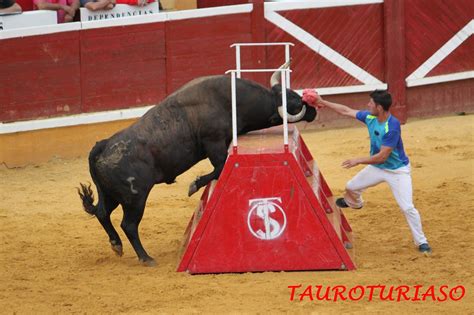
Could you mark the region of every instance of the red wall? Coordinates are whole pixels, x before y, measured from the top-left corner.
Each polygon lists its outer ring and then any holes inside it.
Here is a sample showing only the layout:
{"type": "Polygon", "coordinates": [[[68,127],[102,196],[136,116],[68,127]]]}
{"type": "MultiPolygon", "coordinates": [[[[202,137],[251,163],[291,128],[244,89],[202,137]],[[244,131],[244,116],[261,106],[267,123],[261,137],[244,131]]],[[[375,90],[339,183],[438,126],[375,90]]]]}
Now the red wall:
{"type": "Polygon", "coordinates": [[[253,1],[245,0],[197,0],[197,7],[200,8],[212,7],[221,6],[231,5],[242,4],[251,2],[253,1]]]}
{"type": "Polygon", "coordinates": [[[10,121],[78,113],[81,113],[81,94],[80,31],[69,32],[2,40],[0,42],[0,66],[1,71],[0,78],[0,84],[2,91],[0,95],[0,121],[10,121]]]}
{"type": "MultiPolygon", "coordinates": [[[[406,44],[406,77],[413,72],[474,18],[474,1],[470,0],[443,1],[439,0],[412,0],[405,6],[406,44]]],[[[407,88],[407,116],[430,116],[474,110],[474,79],[469,79],[407,88]]],[[[471,36],[428,73],[427,76],[433,76],[474,70],[474,36],[471,36]]]]}
{"type": "Polygon", "coordinates": [[[464,80],[440,83],[432,85],[428,85],[408,88],[407,92],[408,114],[409,117],[422,117],[449,114],[454,114],[474,110],[474,79],[467,79],[469,80],[464,80]]]}
{"type": "MultiPolygon", "coordinates": [[[[254,9],[251,13],[231,14],[145,24],[103,28],[7,39],[0,40],[0,54],[9,58],[0,58],[0,121],[4,122],[158,104],[165,96],[197,76],[221,74],[235,67],[235,50],[229,45],[239,42],[271,42],[288,41],[296,44],[291,50],[293,59],[292,88],[358,85],[359,81],[327,61],[281,29],[264,19],[263,0],[253,0],[254,9]]],[[[474,16],[474,0],[456,0],[462,9],[451,6],[449,12],[443,12],[447,4],[441,0],[412,0],[409,5],[400,6],[398,0],[385,0],[384,4],[377,4],[306,10],[277,11],[283,16],[313,35],[382,81],[388,83],[391,90],[398,84],[396,109],[398,117],[429,115],[474,109],[473,79],[409,88],[405,86],[404,80],[474,16]]],[[[474,40],[472,36],[428,74],[433,75],[474,70],[474,40]]],[[[284,49],[247,48],[242,47],[242,68],[276,68],[283,59],[284,49]]],[[[267,85],[269,75],[244,75],[267,85]]],[[[364,99],[358,95],[348,95],[345,99],[364,99]]]]}
{"type": "MultiPolygon", "coordinates": [[[[202,76],[218,74],[222,74],[227,70],[235,68],[235,51],[229,47],[234,43],[239,42],[252,42],[251,19],[249,14],[233,14],[231,15],[218,16],[195,19],[171,21],[166,23],[166,49],[168,58],[166,70],[167,74],[167,92],[171,93],[190,80],[197,77],[202,76]]],[[[248,52],[241,57],[243,63],[251,64],[251,57],[248,52]]]]}
{"type": "Polygon", "coordinates": [[[128,107],[145,104],[156,104],[166,96],[166,57],[165,26],[163,22],[128,26],[125,33],[123,27],[115,27],[86,30],[81,31],[80,49],[81,67],[82,101],[82,111],[87,112],[100,111],[128,107]]]}
{"type": "MultiPolygon", "coordinates": [[[[405,6],[406,34],[406,44],[407,76],[417,69],[424,61],[432,55],[461,29],[474,18],[474,1],[470,0],[443,1],[441,0],[410,0],[408,5],[405,6]]],[[[474,39],[472,36],[460,46],[439,65],[431,71],[428,75],[429,76],[465,71],[474,69],[474,39]]]]}
{"type": "MultiPolygon", "coordinates": [[[[253,42],[251,13],[208,17],[126,26],[111,27],[1,40],[0,54],[10,58],[0,58],[0,85],[5,92],[0,93],[0,121],[5,122],[125,108],[157,104],[168,95],[187,82],[198,76],[222,74],[227,70],[235,68],[235,52],[229,46],[236,42],[253,42]]],[[[254,67],[251,51],[247,50],[242,56],[242,63],[254,67]]]]}
{"type": "Polygon", "coordinates": [[[33,10],[33,1],[31,0],[16,0],[17,3],[21,6],[23,11],[29,11],[33,10]]]}
{"type": "MultiPolygon", "coordinates": [[[[371,5],[352,6],[316,9],[294,10],[279,13],[284,17],[299,26],[312,35],[380,80],[384,80],[383,6],[381,4],[371,5]]],[[[266,22],[267,42],[291,42],[296,44],[291,49],[291,55],[293,59],[292,68],[293,72],[291,77],[292,87],[299,89],[307,87],[324,86],[339,86],[358,85],[362,83],[322,57],[281,29],[270,22],[266,22]]],[[[270,47],[267,51],[267,67],[277,66],[280,61],[284,59],[284,49],[276,50],[270,47]]]]}

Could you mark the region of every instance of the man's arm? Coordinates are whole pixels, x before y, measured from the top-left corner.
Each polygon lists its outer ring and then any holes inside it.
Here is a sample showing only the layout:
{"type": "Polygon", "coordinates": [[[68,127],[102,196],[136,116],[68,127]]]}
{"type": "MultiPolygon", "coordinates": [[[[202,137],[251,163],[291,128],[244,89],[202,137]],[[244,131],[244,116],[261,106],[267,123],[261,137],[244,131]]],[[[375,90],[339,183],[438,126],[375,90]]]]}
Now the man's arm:
{"type": "Polygon", "coordinates": [[[99,0],[97,1],[90,1],[85,4],[85,8],[86,8],[91,11],[104,10],[108,10],[113,9],[113,8],[115,5],[115,1],[107,0],[99,0]]]}
{"type": "Polygon", "coordinates": [[[393,149],[392,147],[384,146],[382,146],[380,152],[376,154],[369,157],[365,157],[357,158],[350,159],[343,162],[342,165],[345,168],[351,168],[357,165],[362,164],[381,164],[385,162],[390,155],[393,149]]]}
{"type": "Polygon", "coordinates": [[[74,16],[76,12],[80,7],[80,0],[75,0],[71,3],[70,7],[71,9],[70,13],[69,11],[68,13],[74,17],[74,16]]]}
{"type": "Polygon", "coordinates": [[[319,97],[318,101],[318,105],[321,107],[329,108],[339,114],[350,117],[356,118],[356,115],[358,111],[359,110],[355,110],[347,106],[340,104],[334,103],[324,100],[323,99],[319,97]]]}
{"type": "Polygon", "coordinates": [[[54,11],[61,10],[61,9],[67,11],[65,8],[68,7],[68,6],[60,4],[45,2],[47,1],[39,1],[35,3],[37,4],[36,5],[39,10],[56,10],[54,11]]]}

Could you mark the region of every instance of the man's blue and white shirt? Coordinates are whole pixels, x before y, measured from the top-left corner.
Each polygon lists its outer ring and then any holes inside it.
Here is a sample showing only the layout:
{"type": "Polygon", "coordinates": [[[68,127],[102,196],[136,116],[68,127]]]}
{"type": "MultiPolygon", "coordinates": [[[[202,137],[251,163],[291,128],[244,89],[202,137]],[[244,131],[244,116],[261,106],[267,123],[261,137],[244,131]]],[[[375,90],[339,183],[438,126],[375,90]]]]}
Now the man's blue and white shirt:
{"type": "Polygon", "coordinates": [[[367,125],[371,142],[370,155],[374,155],[380,152],[381,146],[385,146],[393,148],[392,152],[385,162],[381,164],[373,164],[373,166],[384,169],[394,170],[409,164],[409,160],[405,153],[401,136],[401,130],[400,123],[394,116],[390,115],[387,120],[381,123],[378,121],[376,116],[370,115],[370,111],[360,111],[356,113],[356,118],[367,125]]]}

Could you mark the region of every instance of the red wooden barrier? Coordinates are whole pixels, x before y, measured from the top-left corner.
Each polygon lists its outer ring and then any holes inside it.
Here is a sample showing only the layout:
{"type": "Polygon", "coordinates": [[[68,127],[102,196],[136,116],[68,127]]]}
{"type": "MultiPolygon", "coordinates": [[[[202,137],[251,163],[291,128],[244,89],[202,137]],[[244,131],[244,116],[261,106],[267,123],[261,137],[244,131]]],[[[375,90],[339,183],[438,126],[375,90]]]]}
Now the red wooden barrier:
{"type": "MultiPolygon", "coordinates": [[[[452,38],[474,18],[474,2],[470,0],[459,0],[454,2],[419,0],[413,0],[405,7],[406,23],[406,57],[406,76],[410,75],[422,65],[452,38]]],[[[428,116],[472,110],[474,103],[472,96],[474,92],[474,79],[470,79],[422,86],[411,87],[407,89],[408,116],[428,116]]],[[[443,60],[427,73],[428,77],[432,76],[450,74],[474,70],[474,37],[471,35],[452,52],[446,56],[443,60]]]]}
{"type": "MultiPolygon", "coordinates": [[[[457,0],[453,2],[422,0],[411,0],[405,9],[406,19],[406,45],[407,76],[413,72],[461,29],[474,18],[474,1],[468,0],[457,0]]],[[[471,37],[466,41],[428,74],[430,76],[465,71],[470,70],[474,70],[474,37],[471,37]]]]}
{"type": "MultiPolygon", "coordinates": [[[[239,42],[291,42],[296,45],[291,50],[293,59],[292,89],[361,85],[361,78],[348,73],[322,57],[282,26],[270,22],[262,0],[251,0],[254,9],[248,13],[246,8],[235,13],[198,17],[171,13],[176,19],[146,24],[97,28],[35,36],[18,37],[0,40],[0,53],[6,57],[0,60],[0,83],[3,91],[0,95],[0,121],[4,122],[157,104],[167,95],[195,77],[219,74],[235,67],[235,52],[229,45],[239,42]]],[[[461,0],[451,3],[440,0],[414,0],[403,8],[403,1],[387,0],[383,3],[326,8],[274,11],[278,16],[292,24],[293,29],[304,32],[317,39],[373,77],[372,81],[387,83],[394,96],[396,115],[404,121],[408,115],[440,114],[460,109],[465,111],[473,108],[471,98],[462,96],[456,97],[452,92],[471,93],[472,79],[423,87],[406,88],[405,79],[473,19],[474,1],[461,0]]],[[[426,76],[474,71],[474,39],[472,35],[430,71],[426,76]]],[[[242,47],[242,68],[276,68],[283,59],[284,48],[242,47]]],[[[361,95],[348,94],[337,96],[354,106],[361,99],[361,95]]],[[[269,75],[255,74],[243,76],[267,85],[269,75]]]]}
{"type": "MultiPolygon", "coordinates": [[[[251,18],[251,14],[231,14],[233,15],[213,16],[183,20],[170,21],[166,23],[166,29],[167,65],[166,69],[167,75],[167,90],[168,94],[173,92],[187,82],[197,77],[216,74],[222,74],[227,70],[235,68],[235,53],[229,46],[236,42],[252,42],[251,18]]],[[[242,63],[250,66],[253,62],[249,52],[242,54],[242,63]]]]}
{"type": "Polygon", "coordinates": [[[392,113],[402,122],[406,122],[407,118],[406,99],[406,85],[405,80],[406,76],[405,61],[405,13],[404,8],[405,2],[397,0],[384,0],[384,11],[385,47],[385,79],[393,99],[392,108],[392,113]]]}
{"type": "MultiPolygon", "coordinates": [[[[383,8],[382,4],[367,5],[284,11],[278,13],[333,49],[379,79],[384,80],[383,13],[383,8]]],[[[309,87],[324,87],[358,85],[362,83],[343,70],[323,58],[303,43],[297,41],[289,34],[273,24],[266,22],[267,42],[292,42],[296,45],[292,49],[292,57],[294,61],[292,65],[293,72],[291,77],[292,87],[298,89],[309,87]]],[[[272,67],[283,59],[284,51],[273,50],[267,52],[267,66],[272,67]]]]}
{"type": "Polygon", "coordinates": [[[17,3],[21,6],[23,11],[29,11],[33,10],[33,1],[31,0],[16,0],[16,4],[17,3]]]}
{"type": "Polygon", "coordinates": [[[197,7],[200,8],[223,6],[241,4],[247,3],[252,1],[246,0],[197,0],[197,7]]]}
{"type": "Polygon", "coordinates": [[[66,32],[20,38],[0,40],[0,67],[1,71],[0,78],[0,84],[2,91],[0,95],[0,122],[72,114],[81,112],[80,60],[79,43],[80,32],[76,31],[66,32]]]}
{"type": "Polygon", "coordinates": [[[166,60],[164,23],[151,23],[124,27],[115,27],[86,30],[81,31],[81,58],[82,108],[83,112],[90,112],[155,104],[166,96],[166,60]]]}
{"type": "Polygon", "coordinates": [[[471,96],[474,95],[474,79],[464,80],[422,86],[412,87],[407,90],[408,117],[423,117],[453,113],[465,112],[474,109],[474,98],[471,96]]]}

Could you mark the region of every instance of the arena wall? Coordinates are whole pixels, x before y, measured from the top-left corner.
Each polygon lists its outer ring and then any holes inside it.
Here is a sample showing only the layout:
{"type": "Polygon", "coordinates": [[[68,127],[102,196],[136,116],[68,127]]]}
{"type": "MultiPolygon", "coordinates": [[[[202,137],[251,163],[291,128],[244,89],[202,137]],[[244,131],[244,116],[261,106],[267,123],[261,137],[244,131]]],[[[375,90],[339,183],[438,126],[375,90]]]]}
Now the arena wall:
{"type": "MultiPolygon", "coordinates": [[[[0,133],[2,161],[8,165],[20,165],[34,161],[35,154],[30,154],[31,158],[22,160],[17,147],[30,147],[34,153],[39,147],[26,138],[55,142],[56,136],[41,129],[58,128],[58,134],[70,134],[73,142],[73,130],[81,134],[98,132],[87,124],[104,122],[106,131],[121,124],[106,122],[117,119],[113,111],[122,110],[118,117],[137,118],[151,105],[155,105],[185,83],[198,76],[220,74],[235,67],[235,51],[229,45],[241,42],[291,42],[292,70],[290,87],[300,92],[305,88],[315,88],[329,99],[360,107],[366,102],[367,92],[377,88],[388,88],[395,95],[394,114],[404,122],[408,118],[472,111],[474,107],[473,95],[474,85],[474,2],[467,0],[446,3],[441,0],[414,0],[408,1],[386,0],[335,0],[330,2],[266,3],[261,0],[254,0],[245,4],[157,14],[112,20],[81,22],[31,29],[0,31],[0,54],[9,57],[0,59],[0,83],[3,91],[0,95],[0,133]],[[85,132],[70,126],[76,123],[85,125],[85,132]],[[59,117],[56,121],[46,118],[59,117]]],[[[284,58],[284,47],[259,47],[241,48],[242,68],[277,67],[284,58]]],[[[344,124],[345,120],[327,113],[314,127],[344,124]]],[[[51,149],[49,156],[67,156],[66,149],[44,146],[51,149]]],[[[269,75],[260,74],[246,77],[267,85],[269,75]]],[[[86,154],[97,137],[91,136],[81,154],[86,154]]],[[[79,154],[72,150],[72,157],[79,154]]]]}
{"type": "Polygon", "coordinates": [[[93,112],[138,106],[145,104],[156,104],[167,95],[166,84],[166,55],[165,26],[163,22],[132,25],[125,28],[120,26],[85,29],[81,30],[80,45],[80,54],[81,68],[79,77],[81,82],[81,112],[93,112]]]}

